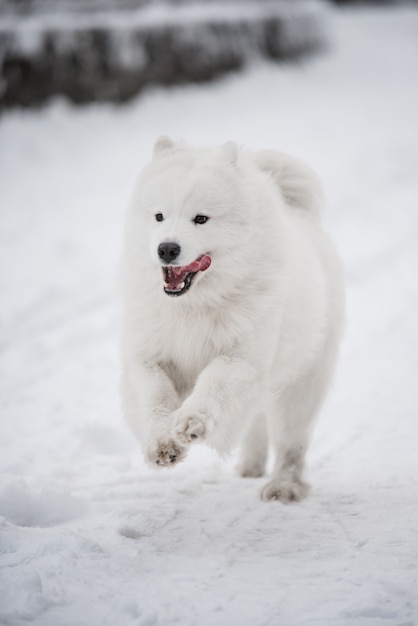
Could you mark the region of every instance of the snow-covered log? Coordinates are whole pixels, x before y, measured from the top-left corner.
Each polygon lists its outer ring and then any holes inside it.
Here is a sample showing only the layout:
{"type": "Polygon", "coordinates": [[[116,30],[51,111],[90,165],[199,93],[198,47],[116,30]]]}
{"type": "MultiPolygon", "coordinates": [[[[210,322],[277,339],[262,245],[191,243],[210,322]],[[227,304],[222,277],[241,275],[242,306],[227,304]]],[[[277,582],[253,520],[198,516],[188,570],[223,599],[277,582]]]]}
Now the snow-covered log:
{"type": "Polygon", "coordinates": [[[57,93],[79,103],[95,100],[125,101],[150,84],[168,85],[209,80],[227,71],[238,69],[257,56],[276,60],[297,58],[320,49],[325,41],[323,22],[327,4],[320,0],[237,1],[224,3],[208,2],[177,4],[155,1],[144,7],[129,9],[130,0],[121,1],[122,10],[112,11],[105,0],[96,0],[96,10],[82,11],[80,2],[73,2],[73,12],[68,11],[69,2],[60,2],[55,12],[45,11],[46,0],[28,2],[25,14],[19,13],[15,7],[25,5],[25,0],[13,5],[4,0],[0,0],[1,15],[0,20],[0,107],[39,105],[57,93]]]}

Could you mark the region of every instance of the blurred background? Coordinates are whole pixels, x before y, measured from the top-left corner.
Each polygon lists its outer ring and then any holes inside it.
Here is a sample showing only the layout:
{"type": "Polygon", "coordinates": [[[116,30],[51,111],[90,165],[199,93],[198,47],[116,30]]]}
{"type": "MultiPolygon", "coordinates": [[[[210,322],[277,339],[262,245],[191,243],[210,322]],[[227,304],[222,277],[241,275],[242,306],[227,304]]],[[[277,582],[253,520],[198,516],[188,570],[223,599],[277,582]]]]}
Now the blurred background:
{"type": "Polygon", "coordinates": [[[0,623],[8,626],[37,625],[211,626],[292,624],[396,626],[417,624],[416,566],[417,562],[418,390],[418,2],[326,2],[322,0],[266,1],[0,0],[0,561],[0,623]],[[264,479],[240,480],[234,474],[234,457],[223,461],[202,445],[194,447],[186,461],[167,474],[145,468],[138,445],[123,424],[118,391],[118,272],[125,209],[137,173],[150,158],[155,138],[164,133],[197,145],[219,145],[230,139],[253,148],[277,148],[307,161],[322,177],[327,198],[323,219],[345,263],[347,290],[347,326],[335,386],[319,419],[309,457],[310,498],[296,507],[265,506],[257,500],[264,479]]]}
{"type": "Polygon", "coordinates": [[[0,58],[2,82],[0,105],[4,107],[19,105],[36,106],[59,94],[65,96],[73,102],[109,101],[122,102],[131,98],[149,85],[169,85],[210,80],[226,72],[240,68],[255,56],[278,60],[301,58],[318,50],[325,44],[324,17],[325,3],[320,0],[303,1],[299,0],[230,0],[224,3],[207,0],[121,0],[0,0],[0,58]]]}

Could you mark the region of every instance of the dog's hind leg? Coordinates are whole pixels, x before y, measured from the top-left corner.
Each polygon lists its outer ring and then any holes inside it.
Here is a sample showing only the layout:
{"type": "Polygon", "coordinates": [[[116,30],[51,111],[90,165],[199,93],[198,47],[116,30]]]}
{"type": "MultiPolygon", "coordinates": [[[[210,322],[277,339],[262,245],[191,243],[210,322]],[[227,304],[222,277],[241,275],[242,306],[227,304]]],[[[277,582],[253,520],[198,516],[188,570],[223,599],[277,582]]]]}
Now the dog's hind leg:
{"type": "Polygon", "coordinates": [[[279,500],[283,502],[298,501],[304,498],[309,490],[309,485],[305,482],[303,477],[305,458],[315,418],[322,405],[334,371],[338,347],[339,328],[337,324],[335,329],[330,333],[322,354],[310,371],[297,381],[280,390],[268,413],[269,436],[274,448],[276,458],[273,473],[273,478],[264,488],[261,493],[262,500],[279,500]]]}
{"type": "Polygon", "coordinates": [[[282,391],[269,416],[269,432],[275,455],[275,461],[272,480],[262,489],[261,496],[263,500],[279,500],[285,503],[302,499],[307,495],[309,488],[308,484],[303,480],[304,461],[309,441],[312,419],[316,411],[307,397],[304,389],[299,385],[295,385],[282,391]]]}
{"type": "Polygon", "coordinates": [[[268,452],[268,445],[266,417],[264,413],[258,413],[249,422],[241,442],[241,446],[238,467],[239,474],[244,477],[259,477],[264,475],[265,468],[268,452]]]}
{"type": "Polygon", "coordinates": [[[309,488],[303,477],[305,458],[314,421],[324,399],[329,383],[333,360],[332,354],[330,358],[323,358],[310,373],[300,380],[281,390],[268,416],[269,422],[269,433],[276,457],[273,473],[273,479],[264,488],[261,493],[262,500],[279,500],[283,502],[299,501],[307,495],[309,488]]]}

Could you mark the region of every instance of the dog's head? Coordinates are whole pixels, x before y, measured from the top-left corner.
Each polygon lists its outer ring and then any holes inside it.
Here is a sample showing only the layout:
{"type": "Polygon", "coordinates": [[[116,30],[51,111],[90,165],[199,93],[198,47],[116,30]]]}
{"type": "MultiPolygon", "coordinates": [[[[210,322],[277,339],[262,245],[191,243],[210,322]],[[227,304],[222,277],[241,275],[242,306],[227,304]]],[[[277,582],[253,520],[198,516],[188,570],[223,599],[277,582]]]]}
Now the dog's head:
{"type": "Polygon", "coordinates": [[[240,278],[240,264],[245,253],[245,247],[252,231],[254,210],[239,168],[239,149],[234,143],[228,143],[219,149],[197,150],[163,137],[155,143],[153,159],[141,174],[135,194],[135,209],[140,217],[142,233],[148,241],[150,259],[160,273],[164,292],[170,297],[179,297],[194,291],[201,290],[215,279],[223,283],[218,288],[226,289],[229,279],[240,278]]]}

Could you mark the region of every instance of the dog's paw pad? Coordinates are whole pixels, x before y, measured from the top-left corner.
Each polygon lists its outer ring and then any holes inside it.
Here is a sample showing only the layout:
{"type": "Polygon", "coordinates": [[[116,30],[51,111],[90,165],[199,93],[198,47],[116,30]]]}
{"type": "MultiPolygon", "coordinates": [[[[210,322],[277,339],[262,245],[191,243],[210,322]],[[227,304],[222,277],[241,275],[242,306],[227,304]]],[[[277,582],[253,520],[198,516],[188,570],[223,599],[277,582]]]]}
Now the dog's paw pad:
{"type": "Polygon", "coordinates": [[[173,440],[166,440],[168,441],[159,442],[154,450],[149,451],[148,458],[151,464],[155,464],[161,467],[171,467],[184,459],[186,451],[179,443],[173,440]]]}
{"type": "Polygon", "coordinates": [[[205,434],[205,426],[203,422],[200,418],[191,416],[192,417],[179,418],[175,426],[175,434],[179,441],[185,444],[189,444],[193,442],[203,438],[205,434]]]}
{"type": "Polygon", "coordinates": [[[265,485],[261,492],[261,498],[266,501],[273,500],[277,500],[283,503],[297,502],[305,498],[309,490],[309,485],[301,481],[289,481],[273,480],[265,485]]]}

